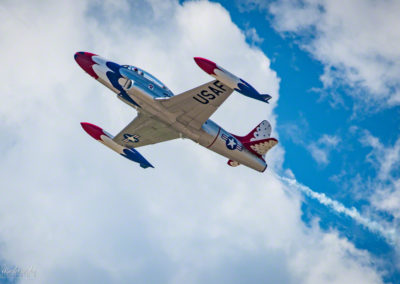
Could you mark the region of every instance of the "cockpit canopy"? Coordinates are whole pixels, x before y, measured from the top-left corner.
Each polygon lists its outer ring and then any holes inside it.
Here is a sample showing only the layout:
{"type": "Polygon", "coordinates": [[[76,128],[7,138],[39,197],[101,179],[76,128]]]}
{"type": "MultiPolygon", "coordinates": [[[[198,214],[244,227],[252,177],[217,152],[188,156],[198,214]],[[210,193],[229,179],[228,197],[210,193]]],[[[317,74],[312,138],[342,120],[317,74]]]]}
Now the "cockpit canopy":
{"type": "Polygon", "coordinates": [[[160,81],[152,75],[144,70],[134,66],[130,65],[122,65],[122,67],[126,68],[129,70],[133,71],[142,76],[153,83],[160,88],[161,88],[166,96],[173,96],[173,93],[160,81]]]}

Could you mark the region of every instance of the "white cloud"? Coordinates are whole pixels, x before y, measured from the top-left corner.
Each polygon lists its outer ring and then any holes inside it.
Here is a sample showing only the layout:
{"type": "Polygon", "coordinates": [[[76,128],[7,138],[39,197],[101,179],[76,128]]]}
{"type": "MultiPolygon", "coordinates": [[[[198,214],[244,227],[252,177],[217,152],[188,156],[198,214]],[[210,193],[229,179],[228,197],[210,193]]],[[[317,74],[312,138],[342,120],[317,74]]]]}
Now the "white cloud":
{"type": "Polygon", "coordinates": [[[399,137],[393,146],[386,147],[381,143],[379,139],[367,131],[365,131],[364,135],[359,139],[363,145],[372,147],[373,151],[369,155],[369,160],[373,163],[378,162],[379,171],[378,174],[378,178],[384,181],[387,180],[393,179],[392,175],[395,170],[399,169],[400,165],[400,139],[399,137]]]}
{"type": "Polygon", "coordinates": [[[327,164],[329,163],[328,157],[328,153],[326,149],[317,148],[319,147],[315,144],[310,144],[308,148],[312,156],[317,163],[326,165],[327,164]]]}
{"type": "Polygon", "coordinates": [[[264,39],[259,36],[255,28],[248,28],[245,30],[245,34],[247,38],[249,38],[252,44],[260,44],[262,43],[264,39]]]}
{"type": "Polygon", "coordinates": [[[320,77],[326,88],[336,87],[343,84],[351,89],[347,93],[363,103],[360,107],[374,109],[381,106],[391,106],[400,104],[400,51],[398,47],[400,43],[400,31],[396,27],[400,25],[398,14],[400,7],[400,1],[364,1],[306,0],[302,1],[294,0],[275,1],[270,3],[264,1],[252,0],[249,7],[253,8],[258,7],[267,11],[271,16],[274,27],[280,32],[295,34],[300,40],[300,46],[311,53],[315,58],[324,64],[324,74],[320,77]]]}
{"type": "Polygon", "coordinates": [[[286,136],[291,138],[294,143],[302,146],[309,151],[315,161],[320,165],[326,165],[330,163],[329,156],[332,151],[340,148],[338,146],[341,141],[340,137],[336,135],[332,135],[324,134],[317,140],[311,139],[307,134],[309,131],[309,126],[307,121],[302,117],[297,120],[296,124],[289,123],[289,124],[280,125],[280,130],[286,133],[286,136]]]}
{"type": "Polygon", "coordinates": [[[374,193],[371,197],[371,201],[374,206],[379,209],[391,213],[396,219],[400,219],[400,181],[399,177],[400,165],[400,138],[398,138],[394,144],[386,146],[376,137],[366,130],[359,140],[364,145],[372,148],[371,152],[367,155],[367,159],[377,170],[377,176],[374,182],[374,193]]]}
{"type": "Polygon", "coordinates": [[[318,164],[325,165],[326,165],[330,162],[329,159],[329,153],[334,149],[335,149],[340,141],[340,138],[337,136],[324,134],[321,138],[318,139],[318,141],[310,143],[307,147],[307,148],[310,152],[312,156],[318,164]]]}
{"type": "Polygon", "coordinates": [[[337,136],[332,136],[325,134],[318,140],[318,142],[319,144],[324,145],[327,147],[336,147],[340,141],[341,139],[337,136]]]}
{"type": "MultiPolygon", "coordinates": [[[[245,43],[245,34],[233,24],[227,11],[219,5],[203,1],[180,4],[171,1],[127,2],[21,2],[1,3],[2,20],[0,27],[2,44],[0,58],[5,68],[0,68],[0,117],[2,134],[1,147],[0,198],[1,256],[5,263],[24,268],[33,266],[37,272],[36,283],[83,282],[174,282],[259,282],[266,279],[274,282],[339,283],[348,278],[363,283],[378,283],[382,281],[368,253],[355,249],[351,243],[334,232],[322,232],[316,223],[307,228],[301,221],[301,196],[284,190],[285,186],[268,171],[263,175],[243,167],[229,168],[225,159],[186,140],[178,140],[139,149],[157,169],[143,170],[94,141],[80,129],[79,121],[89,121],[100,125],[111,133],[116,133],[135,116],[134,111],[82,71],[72,59],[76,50],[91,51],[111,59],[140,66],[156,75],[174,91],[179,92],[211,79],[193,64],[192,56],[202,56],[212,59],[276,99],[269,107],[234,93],[213,117],[223,126],[239,134],[245,133],[260,121],[267,118],[275,125],[274,107],[278,98],[279,80],[269,66],[270,61],[260,50],[245,43]]],[[[267,159],[276,168],[283,160],[283,148],[277,148],[267,159]]]]}

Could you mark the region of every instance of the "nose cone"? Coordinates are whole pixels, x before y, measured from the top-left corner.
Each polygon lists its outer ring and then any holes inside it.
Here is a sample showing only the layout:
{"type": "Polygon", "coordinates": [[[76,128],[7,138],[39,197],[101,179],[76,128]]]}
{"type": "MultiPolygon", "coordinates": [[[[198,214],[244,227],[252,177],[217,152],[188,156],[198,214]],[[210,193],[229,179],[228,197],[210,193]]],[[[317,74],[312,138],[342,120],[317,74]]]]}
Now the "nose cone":
{"type": "Polygon", "coordinates": [[[93,124],[85,122],[81,122],[81,125],[84,130],[92,137],[97,140],[101,140],[101,136],[104,135],[106,135],[102,129],[102,128],[99,127],[93,124]]]}
{"type": "Polygon", "coordinates": [[[92,53],[86,52],[79,52],[75,53],[74,57],[79,66],[84,70],[91,76],[96,79],[98,78],[98,76],[95,72],[92,67],[95,63],[92,58],[93,56],[97,56],[97,55],[92,53]]]}
{"type": "Polygon", "coordinates": [[[213,62],[207,59],[200,57],[194,57],[194,59],[197,65],[203,70],[207,73],[211,75],[215,75],[214,70],[218,68],[216,64],[216,63],[213,62]]]}

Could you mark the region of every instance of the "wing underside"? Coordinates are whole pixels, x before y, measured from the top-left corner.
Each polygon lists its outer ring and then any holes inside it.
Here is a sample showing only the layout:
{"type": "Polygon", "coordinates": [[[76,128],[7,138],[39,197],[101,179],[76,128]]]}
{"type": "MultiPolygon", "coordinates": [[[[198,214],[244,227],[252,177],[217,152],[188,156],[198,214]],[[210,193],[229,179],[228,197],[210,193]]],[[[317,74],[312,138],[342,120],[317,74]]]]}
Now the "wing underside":
{"type": "Polygon", "coordinates": [[[186,126],[190,126],[194,128],[199,129],[228,97],[234,90],[217,80],[215,80],[195,88],[170,98],[170,99],[160,102],[168,111],[177,115],[177,121],[178,121],[186,126]]]}
{"type": "Polygon", "coordinates": [[[125,147],[131,148],[135,148],[179,138],[179,134],[168,126],[155,118],[153,116],[142,113],[139,112],[138,116],[119,133],[112,140],[125,147]]]}
{"type": "MultiPolygon", "coordinates": [[[[215,80],[160,102],[165,107],[167,111],[176,115],[176,120],[183,124],[183,125],[199,129],[228,97],[234,90],[217,80],[215,80]]],[[[112,140],[125,147],[134,148],[175,139],[180,137],[179,133],[174,130],[168,125],[162,122],[152,115],[141,112],[139,112],[138,116],[118,134],[112,140]]]]}

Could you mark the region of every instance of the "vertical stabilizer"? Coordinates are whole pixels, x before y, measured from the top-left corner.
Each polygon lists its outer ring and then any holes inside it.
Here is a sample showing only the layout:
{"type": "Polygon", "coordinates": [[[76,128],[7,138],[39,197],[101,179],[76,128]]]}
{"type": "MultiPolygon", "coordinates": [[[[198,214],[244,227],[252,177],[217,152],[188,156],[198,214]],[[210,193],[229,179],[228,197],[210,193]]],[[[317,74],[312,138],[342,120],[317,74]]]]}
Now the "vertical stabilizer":
{"type": "Polygon", "coordinates": [[[245,136],[235,136],[243,145],[245,147],[249,150],[257,155],[262,157],[273,147],[278,143],[278,140],[270,137],[272,129],[270,123],[266,120],[264,120],[251,131],[250,133],[245,136]]]}

